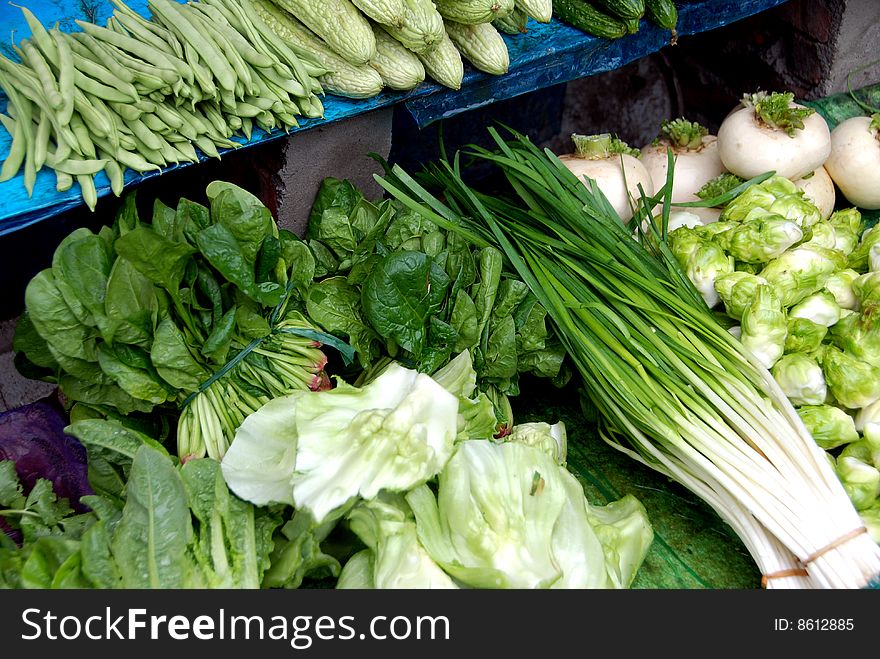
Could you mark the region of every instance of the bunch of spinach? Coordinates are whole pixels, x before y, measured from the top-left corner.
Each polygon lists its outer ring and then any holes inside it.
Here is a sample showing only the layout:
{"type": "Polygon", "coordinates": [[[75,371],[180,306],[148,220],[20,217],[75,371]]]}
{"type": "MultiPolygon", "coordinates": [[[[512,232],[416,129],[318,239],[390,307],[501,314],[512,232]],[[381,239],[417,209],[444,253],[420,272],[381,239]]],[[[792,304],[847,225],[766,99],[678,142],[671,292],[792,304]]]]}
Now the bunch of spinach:
{"type": "Polygon", "coordinates": [[[68,399],[110,415],[168,411],[176,416],[179,405],[187,403],[178,421],[178,454],[185,459],[207,455],[220,459],[244,417],[270,399],[299,389],[328,387],[329,381],[323,370],[326,362],[314,329],[287,299],[289,291],[304,291],[313,278],[314,262],[311,251],[294,234],[279,229],[267,208],[257,198],[232,184],[216,181],[207,187],[210,208],[183,198],[174,209],[156,200],[151,223],[139,221],[134,195],[128,197],[113,223],[96,233],[82,227],[69,234],[56,249],[51,266],[36,275],[25,290],[26,311],[17,326],[14,345],[18,367],[26,374],[57,382],[68,399]],[[219,370],[224,377],[210,380],[219,370]]]}
{"type": "Polygon", "coordinates": [[[311,210],[306,238],[315,260],[315,281],[309,287],[303,301],[309,318],[328,332],[347,335],[365,372],[359,380],[365,381],[390,358],[431,374],[449,361],[452,355],[470,349],[480,388],[495,400],[501,422],[508,426],[512,421],[506,397],[519,394],[519,374],[528,372],[564,383],[568,370],[563,368],[564,348],[549,334],[545,311],[521,280],[502,271],[502,253],[493,247],[475,249],[458,234],[443,230],[420,214],[390,200],[371,204],[349,181],[329,178],[324,180],[311,210]]]}
{"type": "Polygon", "coordinates": [[[0,513],[7,519],[19,519],[23,537],[21,547],[0,533],[0,587],[29,588],[260,588],[273,546],[272,536],[282,519],[271,510],[254,507],[229,493],[216,460],[194,459],[181,466],[158,442],[116,421],[88,420],[71,423],[66,432],[82,440],[89,455],[90,476],[96,494],[80,498],[91,511],[74,516],[66,500],[56,498],[49,481],[41,479],[25,496],[12,461],[0,462],[0,513]]]}

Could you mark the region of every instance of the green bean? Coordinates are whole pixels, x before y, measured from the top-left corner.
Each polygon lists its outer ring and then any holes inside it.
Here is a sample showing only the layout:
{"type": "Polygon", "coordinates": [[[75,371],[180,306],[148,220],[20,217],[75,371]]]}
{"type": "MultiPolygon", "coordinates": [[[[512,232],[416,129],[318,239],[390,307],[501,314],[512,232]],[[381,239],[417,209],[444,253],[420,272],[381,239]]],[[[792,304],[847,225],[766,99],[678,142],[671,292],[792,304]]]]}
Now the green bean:
{"type": "Polygon", "coordinates": [[[247,117],[241,117],[242,124],[241,129],[242,132],[248,141],[251,139],[252,133],[252,119],[247,117]]]}
{"type": "Polygon", "coordinates": [[[275,59],[263,53],[257,51],[239,31],[231,25],[224,15],[216,7],[202,3],[193,5],[207,17],[211,24],[237,51],[244,61],[257,68],[271,67],[275,59]]]}
{"type": "Polygon", "coordinates": [[[49,164],[54,170],[65,172],[74,176],[86,175],[91,176],[103,170],[106,163],[105,160],[94,159],[86,160],[74,158],[61,161],[52,160],[49,164]]]}
{"type": "Polygon", "coordinates": [[[174,53],[169,42],[145,27],[141,21],[137,20],[132,16],[117,9],[114,12],[113,18],[132,35],[156,49],[173,55],[174,53]]]}
{"type": "Polygon", "coordinates": [[[301,107],[305,116],[309,118],[320,118],[324,116],[324,110],[322,102],[316,96],[312,95],[308,100],[310,104],[310,108],[301,107]]]}
{"type": "Polygon", "coordinates": [[[64,192],[68,190],[72,187],[73,181],[73,177],[67,173],[55,170],[56,182],[56,192],[64,192]]]}
{"type": "Polygon", "coordinates": [[[40,117],[35,137],[34,162],[35,170],[39,171],[46,161],[52,126],[50,118],[44,113],[40,113],[40,117]]]}
{"type": "Polygon", "coordinates": [[[176,56],[164,53],[151,45],[132,37],[123,35],[98,25],[77,19],[75,22],[88,34],[98,39],[114,46],[152,64],[157,68],[161,69],[176,70],[175,62],[176,56]]]}
{"type": "Polygon", "coordinates": [[[161,138],[157,136],[154,132],[147,127],[141,119],[127,123],[127,125],[131,130],[135,137],[145,144],[149,148],[153,150],[161,150],[162,142],[161,138]]]}
{"type": "MultiPolygon", "coordinates": [[[[96,154],[94,145],[91,138],[91,133],[84,123],[80,114],[75,112],[71,117],[71,120],[69,125],[76,138],[76,141],[80,148],[81,154],[85,157],[94,158],[96,154]]],[[[62,160],[59,154],[56,154],[57,159],[62,160]]]]}
{"type": "Polygon", "coordinates": [[[84,57],[90,58],[100,63],[107,68],[119,79],[128,83],[134,83],[134,75],[132,71],[121,64],[115,53],[104,44],[90,35],[81,32],[72,34],[71,49],[84,57]]]}
{"type": "Polygon", "coordinates": [[[184,120],[193,129],[199,134],[205,134],[208,130],[208,126],[206,122],[202,120],[202,118],[194,112],[192,112],[183,106],[179,106],[176,110],[184,120]]]}
{"type": "Polygon", "coordinates": [[[79,175],[75,177],[80,186],[82,197],[84,201],[91,211],[94,211],[97,203],[97,193],[94,181],[93,176],[89,175],[79,175]]]}
{"type": "Polygon", "coordinates": [[[289,133],[288,127],[298,127],[299,123],[293,114],[285,112],[280,113],[275,113],[278,117],[285,125],[285,131],[289,133]]]}
{"type": "Polygon", "coordinates": [[[198,29],[188,18],[189,12],[184,10],[184,6],[168,0],[150,0],[150,6],[154,14],[158,14],[163,20],[167,27],[180,34],[184,41],[188,41],[199,53],[219,83],[221,88],[232,91],[235,85],[236,73],[214,43],[209,39],[200,34],[198,29]]]}
{"type": "Polygon", "coordinates": [[[183,126],[184,122],[182,118],[165,104],[157,104],[155,114],[167,125],[172,128],[178,129],[183,126]]]}
{"type": "Polygon", "coordinates": [[[308,91],[297,81],[293,79],[286,79],[278,75],[271,69],[265,70],[259,70],[265,80],[264,84],[271,83],[270,88],[274,87],[282,90],[287,94],[299,97],[308,97],[308,91]]]}
{"type": "Polygon", "coordinates": [[[129,103],[136,102],[139,97],[132,84],[131,94],[123,92],[114,87],[108,86],[86,75],[77,69],[74,74],[77,87],[83,91],[102,99],[119,103],[129,103]]]}
{"type": "Polygon", "coordinates": [[[207,97],[215,97],[218,91],[213,78],[213,74],[210,69],[203,65],[200,57],[194,46],[185,42],[184,47],[186,59],[193,71],[196,82],[207,97]]]}
{"type": "Polygon", "coordinates": [[[240,116],[234,115],[229,115],[226,119],[228,125],[233,131],[240,129],[242,126],[242,120],[240,116]]]}
{"type": "Polygon", "coordinates": [[[23,13],[27,23],[31,31],[31,37],[33,41],[48,59],[50,63],[56,64],[58,56],[54,42],[46,29],[36,16],[26,7],[16,5],[23,13]]]}
{"type": "Polygon", "coordinates": [[[133,152],[137,150],[137,144],[134,138],[130,135],[121,133],[119,137],[119,148],[122,149],[133,152]]]}
{"type": "Polygon", "coordinates": [[[126,5],[118,0],[111,0],[111,2],[121,14],[130,18],[145,29],[166,42],[170,45],[175,55],[182,58],[183,51],[180,43],[173,34],[154,21],[149,21],[126,5]]]}
{"type": "Polygon", "coordinates": [[[236,95],[232,92],[222,89],[220,91],[220,102],[221,106],[225,107],[232,112],[235,108],[238,102],[236,95]]]}
{"type": "Polygon", "coordinates": [[[177,144],[176,143],[176,147],[181,154],[189,160],[195,163],[200,161],[194,147],[190,141],[184,141],[177,144]]]}
{"type": "Polygon", "coordinates": [[[101,64],[82,56],[78,53],[73,53],[73,59],[75,68],[81,73],[95,80],[109,85],[125,94],[128,100],[135,103],[138,99],[138,94],[133,84],[122,80],[101,64]]]}
{"type": "Polygon", "coordinates": [[[278,101],[273,101],[273,99],[264,97],[248,96],[243,99],[244,104],[251,105],[265,111],[272,109],[273,104],[278,101]]]}
{"type": "Polygon", "coordinates": [[[93,134],[102,137],[108,137],[112,130],[109,118],[101,113],[90,101],[84,92],[78,89],[74,93],[74,102],[76,111],[82,116],[83,120],[93,134]]]}
{"type": "Polygon", "coordinates": [[[20,169],[25,157],[26,151],[26,141],[23,124],[20,120],[15,122],[13,131],[11,131],[12,139],[12,144],[0,170],[0,182],[8,180],[15,176],[20,169]]]}
{"type": "Polygon", "coordinates": [[[206,136],[199,136],[194,142],[204,154],[210,157],[220,159],[221,157],[213,141],[206,136]]]}
{"type": "Polygon", "coordinates": [[[207,103],[202,105],[201,109],[205,118],[209,121],[216,131],[222,135],[226,135],[228,130],[228,126],[216,104],[211,104],[207,103]]]}
{"type": "Polygon", "coordinates": [[[101,159],[106,160],[104,170],[111,184],[111,190],[117,198],[122,194],[124,187],[124,173],[119,163],[108,154],[102,150],[100,153],[101,159]]]}
{"type": "Polygon", "coordinates": [[[24,172],[23,180],[25,188],[27,192],[28,198],[32,198],[34,184],[36,179],[35,150],[35,139],[31,133],[31,137],[27,142],[27,146],[25,155],[24,172]]]}
{"type": "MultiPolygon", "coordinates": [[[[174,115],[180,122],[180,126],[173,127],[176,132],[180,135],[182,139],[190,140],[194,139],[199,134],[194,127],[188,122],[183,119],[179,113],[174,115]]],[[[174,111],[167,108],[169,115],[174,111]]],[[[164,123],[168,124],[168,122],[163,120],[164,123]]],[[[162,118],[161,114],[159,118],[162,118]]]]}
{"type": "Polygon", "coordinates": [[[171,130],[159,117],[154,114],[145,114],[140,117],[140,121],[151,131],[155,133],[163,133],[171,130]]]}
{"type": "Polygon", "coordinates": [[[258,125],[267,132],[271,132],[277,125],[274,115],[268,112],[260,112],[255,118],[258,125]]]}
{"type": "Polygon", "coordinates": [[[110,102],[108,104],[111,109],[123,119],[126,121],[132,121],[138,119],[144,114],[135,104],[110,102]]]}
{"type": "Polygon", "coordinates": [[[0,114],[0,122],[6,130],[9,135],[12,137],[16,128],[16,121],[14,117],[2,114],[0,114]]]}
{"type": "Polygon", "coordinates": [[[232,67],[238,82],[242,83],[247,91],[251,91],[253,84],[250,68],[236,48],[232,44],[203,13],[192,8],[192,6],[187,6],[187,15],[194,24],[201,27],[204,38],[213,41],[232,67]]]}
{"type": "Polygon", "coordinates": [[[64,100],[58,87],[57,81],[48,64],[40,52],[33,45],[29,40],[22,40],[21,45],[26,58],[26,62],[37,76],[43,93],[52,109],[57,110],[61,109],[64,104],[64,100]]]}
{"type": "Polygon", "coordinates": [[[67,124],[74,110],[73,106],[74,84],[74,57],[66,37],[58,29],[53,29],[50,33],[58,52],[58,80],[59,88],[62,98],[62,106],[59,111],[60,115],[58,119],[59,123],[67,124]]]}
{"type": "Polygon", "coordinates": [[[136,103],[132,106],[141,112],[148,113],[155,113],[157,108],[158,104],[150,100],[142,98],[136,103]]]}
{"type": "Polygon", "coordinates": [[[26,139],[30,142],[34,138],[29,128],[32,117],[30,106],[31,101],[41,111],[47,114],[52,122],[55,132],[59,139],[66,141],[72,147],[78,149],[74,135],[68,126],[59,123],[55,112],[50,108],[48,103],[42,94],[36,76],[26,67],[12,62],[0,55],[0,68],[6,71],[10,78],[5,76],[0,81],[0,86],[6,90],[12,104],[20,113],[17,118],[25,121],[24,127],[26,139]],[[17,84],[14,90],[10,82],[11,77],[17,84]]]}
{"type": "Polygon", "coordinates": [[[245,117],[254,118],[263,113],[264,110],[254,105],[244,102],[239,102],[235,110],[236,114],[241,117],[245,117]]]}
{"type": "Polygon", "coordinates": [[[161,171],[161,168],[154,164],[149,162],[138,153],[132,150],[121,148],[115,150],[106,139],[99,138],[95,140],[96,144],[102,151],[110,156],[124,166],[141,173],[149,171],[161,171]]]}

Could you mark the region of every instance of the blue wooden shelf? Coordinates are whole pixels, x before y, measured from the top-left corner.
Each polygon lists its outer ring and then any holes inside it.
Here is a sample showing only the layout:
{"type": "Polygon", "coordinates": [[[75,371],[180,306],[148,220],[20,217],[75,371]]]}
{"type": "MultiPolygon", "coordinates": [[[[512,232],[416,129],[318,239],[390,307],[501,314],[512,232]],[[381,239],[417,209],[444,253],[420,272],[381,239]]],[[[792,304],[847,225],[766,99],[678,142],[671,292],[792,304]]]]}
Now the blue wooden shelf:
{"type": "MultiPolygon", "coordinates": [[[[530,20],[527,34],[505,37],[510,51],[510,71],[504,76],[492,76],[467,68],[461,90],[451,90],[432,83],[425,83],[408,93],[387,92],[370,99],[352,100],[328,95],[324,99],[325,115],[322,119],[304,120],[291,134],[397,104],[403,103],[420,127],[474,108],[575,79],[612,70],[668,46],[670,33],[643,21],[639,33],[611,41],[593,37],[555,20],[543,26],[530,20]]],[[[20,174],[0,186],[0,237],[84,204],[77,184],[64,193],[56,192],[53,172],[46,167],[38,174],[32,197],[27,197],[20,174]]],[[[702,0],[681,5],[678,35],[683,36],[712,30],[783,3],[786,0],[702,0]]],[[[77,29],[74,19],[81,18],[103,24],[112,12],[112,5],[104,0],[85,3],[71,0],[33,0],[25,3],[45,25],[58,23],[63,30],[77,29]]],[[[7,48],[12,34],[17,42],[30,34],[20,10],[5,3],[0,4],[0,48],[7,48]]],[[[236,139],[244,148],[280,138],[295,139],[278,130],[268,134],[257,129],[250,140],[236,139]]],[[[129,170],[125,176],[126,189],[162,173],[139,174],[129,170]]],[[[108,179],[102,172],[95,179],[99,198],[112,194],[108,179]]],[[[0,161],[8,155],[11,139],[5,130],[0,130],[0,161]]],[[[129,0],[128,5],[147,16],[146,0],[129,0]]],[[[6,97],[0,92],[0,108],[6,108],[6,97]]],[[[182,164],[168,167],[163,172],[192,165],[182,164]]]]}

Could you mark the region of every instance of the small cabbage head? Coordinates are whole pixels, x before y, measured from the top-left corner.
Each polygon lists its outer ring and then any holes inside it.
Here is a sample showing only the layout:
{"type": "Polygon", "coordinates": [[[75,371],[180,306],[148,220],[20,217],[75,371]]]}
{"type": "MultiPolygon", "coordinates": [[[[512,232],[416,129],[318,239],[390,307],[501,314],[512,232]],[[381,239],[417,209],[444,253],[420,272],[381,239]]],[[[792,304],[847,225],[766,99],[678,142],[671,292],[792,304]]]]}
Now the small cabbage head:
{"type": "Polygon", "coordinates": [[[761,264],[776,258],[803,238],[803,232],[798,224],[781,216],[762,211],[760,216],[747,219],[734,228],[718,235],[716,239],[723,249],[736,260],[748,263],[761,264]]]}
{"type": "Polygon", "coordinates": [[[837,458],[837,474],[854,506],[859,510],[867,509],[875,504],[880,493],[880,471],[875,467],[864,462],[853,456],[848,455],[837,458]]]}
{"type": "Polygon", "coordinates": [[[856,357],[833,346],[827,345],[821,349],[821,363],[830,394],[844,407],[854,409],[862,408],[880,399],[880,368],[861,360],[856,357]]]}
{"type": "Polygon", "coordinates": [[[823,290],[809,296],[789,309],[789,317],[806,319],[829,328],[840,320],[841,309],[833,295],[829,292],[823,290]]]}
{"type": "Polygon", "coordinates": [[[770,369],[783,354],[787,333],[787,319],[778,299],[770,286],[761,284],[757,286],[754,301],[744,310],[741,321],[741,343],[765,368],[770,369]]]}
{"type": "Polygon", "coordinates": [[[860,275],[854,270],[847,268],[833,273],[827,279],[823,288],[833,295],[839,307],[843,309],[856,310],[859,308],[859,301],[853,289],[853,283],[860,275]]]}
{"type": "Polygon", "coordinates": [[[736,319],[741,319],[743,312],[754,300],[757,286],[768,283],[762,277],[741,271],[737,271],[716,277],[715,289],[724,305],[727,314],[736,319]]]}
{"type": "Polygon", "coordinates": [[[774,378],[793,405],[819,405],[825,402],[827,394],[827,389],[822,368],[814,358],[804,353],[793,353],[782,356],[773,366],[771,372],[774,378]]]}
{"type": "Polygon", "coordinates": [[[769,282],[784,308],[788,308],[823,288],[829,276],[833,273],[843,268],[844,260],[839,252],[814,245],[805,244],[789,249],[777,258],[771,261],[761,270],[760,275],[769,282]]]}
{"type": "Polygon", "coordinates": [[[853,417],[841,408],[826,404],[804,406],[797,409],[798,414],[818,445],[825,450],[830,450],[859,440],[859,435],[854,426],[853,417]]]}
{"type": "Polygon", "coordinates": [[[828,332],[828,328],[805,318],[788,317],[787,323],[788,331],[784,349],[785,353],[811,353],[819,349],[828,332]]]}
{"type": "Polygon", "coordinates": [[[836,324],[830,328],[830,334],[835,345],[854,357],[875,366],[880,367],[880,305],[871,305],[865,308],[859,313],[852,313],[845,316],[836,324]]]}

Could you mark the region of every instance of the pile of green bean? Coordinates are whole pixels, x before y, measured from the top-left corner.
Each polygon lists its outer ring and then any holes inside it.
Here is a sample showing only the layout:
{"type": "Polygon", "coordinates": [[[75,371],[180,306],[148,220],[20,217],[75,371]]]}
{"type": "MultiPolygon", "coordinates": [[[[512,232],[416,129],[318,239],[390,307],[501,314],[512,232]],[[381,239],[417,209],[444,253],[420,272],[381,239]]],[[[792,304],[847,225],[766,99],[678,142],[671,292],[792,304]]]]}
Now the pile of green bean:
{"type": "Polygon", "coordinates": [[[318,77],[328,72],[316,61],[295,53],[258,17],[249,0],[204,0],[183,5],[171,0],[149,0],[152,19],[146,19],[119,0],[112,0],[115,10],[105,27],[77,20],[82,32],[69,33],[45,28],[29,9],[21,7],[32,33],[15,47],[20,63],[0,55],[0,85],[9,98],[6,116],[0,113],[0,121],[12,137],[12,145],[0,171],[0,183],[17,175],[23,166],[24,184],[30,197],[37,173],[45,165],[55,170],[57,191],[69,190],[76,180],[85,202],[93,211],[98,198],[93,176],[104,170],[117,197],[123,191],[125,167],[142,173],[175,163],[199,161],[196,147],[208,157],[219,157],[218,149],[241,146],[230,138],[239,133],[250,139],[254,126],[268,130],[298,126],[296,116],[312,118],[323,116],[318,77]]]}

